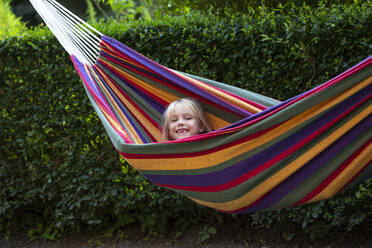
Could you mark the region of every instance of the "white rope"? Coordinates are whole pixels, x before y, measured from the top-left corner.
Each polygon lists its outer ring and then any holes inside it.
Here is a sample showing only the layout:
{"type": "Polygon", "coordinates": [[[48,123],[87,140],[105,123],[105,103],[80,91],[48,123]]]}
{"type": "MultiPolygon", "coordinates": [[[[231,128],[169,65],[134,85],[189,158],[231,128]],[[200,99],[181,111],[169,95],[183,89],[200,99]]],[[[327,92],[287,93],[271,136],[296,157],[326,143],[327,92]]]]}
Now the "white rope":
{"type": "Polygon", "coordinates": [[[48,27],[56,37],[66,51],[71,55],[76,56],[79,61],[90,65],[94,64],[98,57],[100,49],[99,42],[103,34],[98,31],[75,15],[63,6],[54,0],[30,0],[32,5],[42,18],[48,27]]]}

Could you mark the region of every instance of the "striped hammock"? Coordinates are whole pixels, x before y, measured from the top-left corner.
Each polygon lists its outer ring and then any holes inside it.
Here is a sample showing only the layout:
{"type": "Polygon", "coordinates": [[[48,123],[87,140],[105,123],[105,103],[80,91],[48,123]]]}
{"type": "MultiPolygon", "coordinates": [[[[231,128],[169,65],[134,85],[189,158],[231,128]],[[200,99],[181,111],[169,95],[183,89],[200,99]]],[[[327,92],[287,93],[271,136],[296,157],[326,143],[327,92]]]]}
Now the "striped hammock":
{"type": "Polygon", "coordinates": [[[372,175],[372,57],[368,58],[340,75],[317,87],[284,102],[280,102],[246,90],[172,70],[154,62],[117,41],[100,33],[53,0],[30,0],[43,19],[70,55],[73,63],[83,82],[84,87],[114,146],[127,162],[154,183],[182,194],[198,203],[224,212],[237,213],[296,206],[332,197],[340,191],[359,183],[372,175]],[[161,137],[161,117],[170,102],[183,97],[192,97],[200,101],[205,109],[210,123],[215,131],[182,140],[162,142],[161,137]]]}

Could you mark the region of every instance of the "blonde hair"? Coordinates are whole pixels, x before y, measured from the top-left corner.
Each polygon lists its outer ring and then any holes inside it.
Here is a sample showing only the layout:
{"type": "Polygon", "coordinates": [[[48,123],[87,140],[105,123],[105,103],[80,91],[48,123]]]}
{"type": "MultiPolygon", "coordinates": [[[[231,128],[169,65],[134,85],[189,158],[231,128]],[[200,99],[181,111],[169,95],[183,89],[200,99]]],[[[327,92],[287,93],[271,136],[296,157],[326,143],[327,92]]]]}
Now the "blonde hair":
{"type": "Polygon", "coordinates": [[[202,105],[194,99],[192,98],[181,98],[177,100],[170,103],[163,115],[163,139],[167,141],[171,140],[169,136],[169,124],[171,120],[171,118],[175,110],[176,105],[180,105],[188,111],[193,114],[194,118],[198,121],[200,126],[203,130],[204,131],[200,133],[204,133],[212,131],[212,130],[206,118],[202,105]]]}

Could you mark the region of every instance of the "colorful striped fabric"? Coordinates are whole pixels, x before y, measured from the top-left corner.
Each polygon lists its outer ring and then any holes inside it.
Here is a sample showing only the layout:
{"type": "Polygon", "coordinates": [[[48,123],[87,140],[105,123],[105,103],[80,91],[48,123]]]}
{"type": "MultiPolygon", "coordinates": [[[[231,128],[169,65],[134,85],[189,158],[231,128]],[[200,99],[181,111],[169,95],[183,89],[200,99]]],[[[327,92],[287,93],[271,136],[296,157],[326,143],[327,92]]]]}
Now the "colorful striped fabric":
{"type": "Polygon", "coordinates": [[[92,66],[82,63],[73,55],[71,57],[75,67],[83,81],[88,95],[115,147],[126,160],[152,182],[185,195],[198,203],[224,212],[237,213],[296,206],[332,197],[341,190],[364,180],[372,175],[372,56],[347,71],[327,82],[311,90],[284,102],[280,102],[242,89],[168,69],[143,56],[113,39],[103,36],[100,44],[101,50],[97,62],[92,66]],[[182,140],[161,142],[161,120],[162,114],[169,103],[179,98],[187,96],[198,99],[205,107],[209,120],[215,131],[182,140]]]}

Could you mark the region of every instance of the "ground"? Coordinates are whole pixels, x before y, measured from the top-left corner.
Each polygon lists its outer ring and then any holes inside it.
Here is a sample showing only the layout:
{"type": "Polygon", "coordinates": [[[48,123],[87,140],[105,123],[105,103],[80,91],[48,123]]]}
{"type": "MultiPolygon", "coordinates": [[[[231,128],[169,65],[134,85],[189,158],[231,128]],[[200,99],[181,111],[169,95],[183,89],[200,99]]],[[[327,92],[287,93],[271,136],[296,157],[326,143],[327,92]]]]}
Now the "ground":
{"type": "Polygon", "coordinates": [[[268,230],[252,230],[252,232],[236,233],[229,231],[227,226],[227,229],[212,236],[204,242],[200,242],[200,228],[196,228],[189,230],[178,236],[173,234],[167,235],[169,237],[146,237],[132,233],[123,238],[113,237],[108,238],[98,234],[84,234],[62,237],[55,241],[48,241],[41,239],[36,239],[32,240],[25,234],[14,234],[7,238],[3,233],[0,237],[0,248],[97,248],[95,247],[104,248],[191,248],[195,247],[212,248],[279,248],[289,247],[298,248],[304,247],[313,248],[365,248],[372,247],[372,237],[371,233],[364,233],[357,236],[351,236],[347,233],[333,233],[332,235],[321,240],[311,241],[296,236],[283,238],[283,235],[273,234],[268,230]]]}

